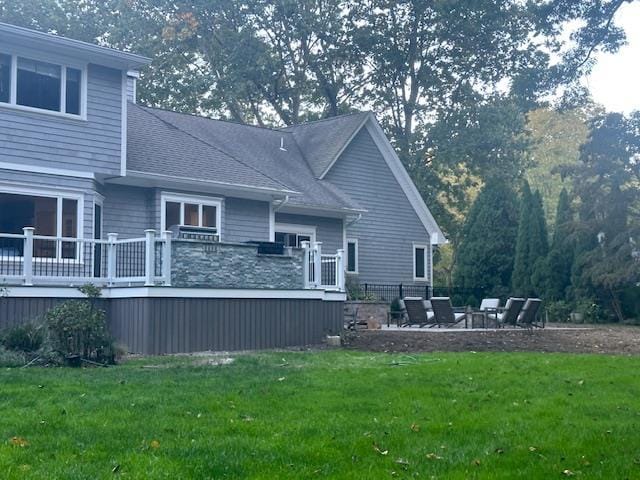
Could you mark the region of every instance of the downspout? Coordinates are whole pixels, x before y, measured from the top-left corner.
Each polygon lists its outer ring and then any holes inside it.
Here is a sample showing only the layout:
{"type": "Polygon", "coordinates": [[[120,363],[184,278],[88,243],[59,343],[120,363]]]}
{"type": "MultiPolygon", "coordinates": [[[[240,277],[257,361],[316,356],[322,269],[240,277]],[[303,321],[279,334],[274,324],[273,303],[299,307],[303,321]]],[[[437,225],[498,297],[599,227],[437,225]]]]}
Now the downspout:
{"type": "Polygon", "coordinates": [[[285,197],[273,210],[274,215],[277,211],[278,211],[284,206],[288,203],[289,199],[289,195],[285,195],[285,197]]]}
{"type": "Polygon", "coordinates": [[[355,219],[353,220],[352,220],[345,225],[345,229],[346,228],[358,222],[362,217],[362,213],[359,213],[355,219]]]}

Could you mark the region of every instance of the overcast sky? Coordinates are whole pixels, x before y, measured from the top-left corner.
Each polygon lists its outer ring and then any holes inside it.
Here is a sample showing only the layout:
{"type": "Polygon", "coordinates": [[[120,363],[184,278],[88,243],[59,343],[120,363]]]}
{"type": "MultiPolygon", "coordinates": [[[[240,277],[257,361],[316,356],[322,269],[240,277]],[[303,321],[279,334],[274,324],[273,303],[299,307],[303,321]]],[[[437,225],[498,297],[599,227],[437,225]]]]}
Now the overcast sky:
{"type": "Polygon", "coordinates": [[[625,29],[627,37],[628,45],[624,46],[615,54],[607,54],[601,53],[597,55],[597,64],[592,73],[585,81],[595,101],[603,105],[610,111],[619,111],[627,113],[635,109],[640,109],[640,0],[629,4],[624,5],[616,15],[615,23],[625,29]]]}

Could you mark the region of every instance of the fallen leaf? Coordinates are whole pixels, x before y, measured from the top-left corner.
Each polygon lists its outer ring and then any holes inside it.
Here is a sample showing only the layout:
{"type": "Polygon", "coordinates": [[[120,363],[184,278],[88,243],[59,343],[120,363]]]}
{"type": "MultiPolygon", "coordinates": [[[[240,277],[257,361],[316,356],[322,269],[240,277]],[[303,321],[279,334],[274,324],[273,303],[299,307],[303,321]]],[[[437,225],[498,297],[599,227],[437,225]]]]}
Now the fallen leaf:
{"type": "Polygon", "coordinates": [[[504,452],[505,451],[501,448],[497,448],[495,451],[495,453],[499,454],[503,454],[504,452]]]}
{"type": "Polygon", "coordinates": [[[563,470],[562,474],[566,476],[574,476],[575,474],[571,470],[567,469],[563,470]]]}
{"type": "Polygon", "coordinates": [[[10,439],[10,443],[13,445],[21,447],[25,447],[29,446],[29,443],[25,438],[21,437],[15,436],[10,439]]]}
{"type": "Polygon", "coordinates": [[[374,442],[373,447],[374,451],[375,451],[381,455],[385,456],[388,455],[388,450],[381,450],[374,442]]]}
{"type": "Polygon", "coordinates": [[[281,377],[277,379],[279,380],[277,381],[281,382],[285,380],[287,378],[285,377],[281,377]]]}
{"type": "Polygon", "coordinates": [[[420,428],[418,424],[412,423],[410,427],[410,429],[414,432],[419,432],[420,430],[420,428]]]}
{"type": "Polygon", "coordinates": [[[443,458],[437,455],[437,454],[432,452],[427,454],[426,457],[427,458],[431,460],[439,460],[443,458]]]}
{"type": "Polygon", "coordinates": [[[401,458],[399,458],[395,460],[395,463],[402,465],[408,466],[409,465],[409,461],[405,459],[401,458]]]}
{"type": "Polygon", "coordinates": [[[537,451],[537,447],[533,446],[530,446],[529,449],[530,452],[535,452],[537,451]]]}
{"type": "Polygon", "coordinates": [[[152,440],[150,443],[150,447],[156,449],[158,449],[160,446],[160,442],[157,440],[152,440]]]}
{"type": "Polygon", "coordinates": [[[27,464],[23,464],[19,466],[19,469],[22,471],[27,471],[31,469],[31,466],[27,464]]]}
{"type": "Polygon", "coordinates": [[[481,465],[481,461],[478,459],[474,459],[472,463],[473,464],[476,466],[480,466],[481,465]]]}
{"type": "Polygon", "coordinates": [[[117,464],[111,469],[112,473],[118,473],[120,469],[120,465],[118,464],[117,464]]]}

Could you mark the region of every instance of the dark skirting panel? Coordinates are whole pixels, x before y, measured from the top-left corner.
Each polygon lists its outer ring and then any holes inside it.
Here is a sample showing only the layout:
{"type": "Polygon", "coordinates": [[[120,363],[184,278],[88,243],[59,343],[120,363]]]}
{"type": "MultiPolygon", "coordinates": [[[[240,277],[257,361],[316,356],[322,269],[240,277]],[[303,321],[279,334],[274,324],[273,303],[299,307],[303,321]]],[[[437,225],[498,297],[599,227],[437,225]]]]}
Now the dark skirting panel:
{"type": "MultiPolygon", "coordinates": [[[[249,350],[320,344],[327,335],[339,335],[343,325],[343,302],[302,299],[245,299],[223,298],[127,298],[100,301],[107,312],[111,331],[116,339],[127,347],[130,352],[146,354],[181,353],[211,350],[218,351],[249,350]]],[[[9,298],[0,298],[0,329],[41,318],[47,309],[63,300],[47,298],[9,298]]]]}

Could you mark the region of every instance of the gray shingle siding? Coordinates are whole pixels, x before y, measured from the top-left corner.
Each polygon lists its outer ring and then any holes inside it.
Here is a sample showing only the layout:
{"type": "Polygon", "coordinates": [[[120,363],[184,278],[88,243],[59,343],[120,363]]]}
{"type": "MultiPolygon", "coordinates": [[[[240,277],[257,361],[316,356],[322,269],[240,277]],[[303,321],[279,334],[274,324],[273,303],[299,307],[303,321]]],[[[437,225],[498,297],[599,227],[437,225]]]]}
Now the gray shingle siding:
{"type": "Polygon", "coordinates": [[[55,168],[85,171],[111,175],[120,173],[121,149],[121,100],[122,92],[120,71],[93,65],[88,66],[87,121],[62,117],[45,113],[26,112],[0,106],[0,161],[55,168]]]}
{"type": "Polygon", "coordinates": [[[335,254],[337,250],[343,248],[343,231],[342,233],[343,224],[342,219],[310,216],[296,214],[282,213],[277,212],[275,216],[275,223],[281,223],[316,226],[316,241],[322,242],[322,249],[324,253],[331,254],[335,254]]]}
{"type": "MultiPolygon", "coordinates": [[[[358,259],[359,281],[370,283],[414,283],[413,272],[413,242],[429,245],[429,235],[400,187],[366,128],[363,128],[341,155],[325,178],[350,194],[353,199],[368,210],[359,221],[347,228],[347,237],[358,239],[358,259]]],[[[427,275],[430,270],[427,264],[427,275]]]]}

